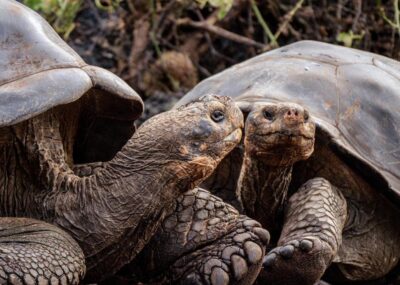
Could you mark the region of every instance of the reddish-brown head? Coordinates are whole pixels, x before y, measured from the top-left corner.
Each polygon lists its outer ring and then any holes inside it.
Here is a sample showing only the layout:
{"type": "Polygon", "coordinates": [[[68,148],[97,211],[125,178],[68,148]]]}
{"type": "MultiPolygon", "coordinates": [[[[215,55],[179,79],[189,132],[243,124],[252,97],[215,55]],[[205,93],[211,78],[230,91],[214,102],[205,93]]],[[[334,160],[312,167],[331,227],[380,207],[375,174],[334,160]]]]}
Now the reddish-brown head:
{"type": "Polygon", "coordinates": [[[265,164],[274,165],[290,165],[297,161],[307,159],[312,153],[314,149],[315,135],[315,123],[310,117],[308,111],[298,104],[290,103],[264,103],[254,105],[247,116],[245,128],[245,150],[251,155],[263,160],[265,164]]]}

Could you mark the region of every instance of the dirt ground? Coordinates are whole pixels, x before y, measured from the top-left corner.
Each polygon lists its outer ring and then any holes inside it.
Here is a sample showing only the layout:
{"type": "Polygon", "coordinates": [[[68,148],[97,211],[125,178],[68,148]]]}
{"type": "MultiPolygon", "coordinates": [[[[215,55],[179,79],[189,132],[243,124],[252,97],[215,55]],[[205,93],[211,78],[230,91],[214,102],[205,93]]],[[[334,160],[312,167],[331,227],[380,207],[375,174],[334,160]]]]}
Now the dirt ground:
{"type": "Polygon", "coordinates": [[[120,3],[119,7],[112,12],[100,11],[92,1],[85,1],[75,20],[76,26],[69,38],[68,42],[88,63],[101,66],[117,74],[129,83],[143,98],[146,104],[146,112],[142,120],[169,108],[199,81],[228,67],[265,51],[303,39],[315,40],[344,45],[385,55],[396,59],[400,59],[400,24],[395,19],[398,14],[398,8],[395,1],[338,0],[334,1],[276,0],[259,1],[247,0],[234,0],[231,9],[224,17],[220,17],[220,10],[207,4],[203,8],[195,1],[159,1],[127,0],[120,3]]]}

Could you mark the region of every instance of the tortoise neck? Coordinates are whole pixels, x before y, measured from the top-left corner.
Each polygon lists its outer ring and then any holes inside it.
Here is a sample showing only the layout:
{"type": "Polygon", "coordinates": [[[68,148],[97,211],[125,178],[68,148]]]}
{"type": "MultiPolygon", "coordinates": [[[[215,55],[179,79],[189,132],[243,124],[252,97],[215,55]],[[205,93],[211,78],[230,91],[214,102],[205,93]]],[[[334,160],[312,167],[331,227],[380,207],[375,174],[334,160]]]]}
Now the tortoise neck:
{"type": "Polygon", "coordinates": [[[167,181],[170,177],[168,170],[164,173],[160,170],[164,168],[171,159],[168,153],[162,150],[158,151],[156,142],[148,141],[146,137],[142,137],[137,132],[114,157],[113,159],[105,164],[108,171],[108,174],[111,179],[120,178],[132,175],[149,179],[162,173],[165,174],[167,181]]]}
{"type": "Polygon", "coordinates": [[[41,213],[34,217],[46,220],[59,226],[72,235],[82,248],[86,256],[87,268],[90,272],[99,266],[107,264],[109,268],[118,270],[122,259],[126,264],[141,250],[163,218],[167,210],[164,205],[173,205],[172,200],[176,198],[181,192],[190,187],[189,178],[179,180],[174,172],[175,167],[159,157],[156,150],[152,152],[151,143],[147,143],[138,135],[134,135],[127,144],[111,161],[104,163],[93,173],[87,176],[77,176],[65,161],[65,155],[59,131],[58,120],[49,116],[42,116],[33,119],[31,124],[33,139],[26,151],[33,153],[32,162],[39,161],[38,166],[39,174],[31,178],[41,191],[42,199],[37,199],[38,203],[35,207],[41,209],[41,213]],[[113,249],[119,244],[131,244],[126,249],[126,254],[113,249]],[[101,258],[106,252],[108,258],[101,258]]]}
{"type": "Polygon", "coordinates": [[[241,172],[238,182],[237,190],[237,194],[243,205],[245,212],[251,217],[256,219],[265,227],[269,230],[273,231],[274,227],[277,223],[276,219],[279,219],[282,214],[283,207],[286,201],[289,186],[291,181],[293,165],[273,166],[266,164],[261,160],[245,154],[241,172]]]}

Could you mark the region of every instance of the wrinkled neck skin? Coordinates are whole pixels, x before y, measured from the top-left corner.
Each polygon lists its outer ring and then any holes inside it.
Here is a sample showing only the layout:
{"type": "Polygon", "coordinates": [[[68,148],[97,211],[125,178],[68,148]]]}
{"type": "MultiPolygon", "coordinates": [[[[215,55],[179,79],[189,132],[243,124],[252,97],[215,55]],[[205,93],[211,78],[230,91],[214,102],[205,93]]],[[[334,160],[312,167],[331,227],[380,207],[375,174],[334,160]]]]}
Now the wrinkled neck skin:
{"type": "MultiPolygon", "coordinates": [[[[78,241],[85,253],[89,253],[87,260],[88,271],[96,269],[96,274],[91,271],[91,275],[104,274],[105,265],[114,270],[127,263],[137,255],[150,238],[164,217],[166,210],[165,205],[172,204],[172,200],[190,186],[185,180],[176,181],[176,176],[164,165],[160,165],[161,158],[141,161],[140,148],[140,141],[131,140],[130,147],[125,147],[113,160],[105,164],[103,169],[96,174],[86,177],[79,177],[71,175],[76,182],[72,182],[64,186],[56,187],[56,195],[45,196],[45,204],[49,204],[48,211],[56,209],[57,215],[54,222],[70,232],[78,241]],[[121,246],[121,250],[115,250],[121,246]]],[[[68,175],[64,180],[69,179],[68,175]]]]}
{"type": "Polygon", "coordinates": [[[237,195],[242,204],[246,214],[260,222],[264,227],[274,233],[277,229],[278,222],[282,217],[284,205],[286,202],[289,185],[291,181],[293,165],[272,166],[263,162],[263,160],[245,153],[237,188],[237,195]]]}
{"type": "Polygon", "coordinates": [[[86,257],[88,275],[87,281],[101,279],[104,274],[110,275],[134,258],[152,236],[167,211],[164,205],[171,205],[173,199],[197,184],[195,174],[188,175],[186,170],[191,168],[189,162],[180,164],[164,151],[157,151],[157,141],[149,141],[149,137],[144,137],[135,134],[127,144],[111,161],[104,163],[104,167],[92,175],[85,177],[77,177],[66,162],[56,120],[46,117],[33,120],[21,133],[20,144],[28,156],[27,162],[34,173],[26,184],[35,185],[33,191],[22,191],[24,199],[34,203],[27,203],[26,208],[17,211],[20,215],[34,217],[58,225],[72,235],[82,248],[86,257]]]}

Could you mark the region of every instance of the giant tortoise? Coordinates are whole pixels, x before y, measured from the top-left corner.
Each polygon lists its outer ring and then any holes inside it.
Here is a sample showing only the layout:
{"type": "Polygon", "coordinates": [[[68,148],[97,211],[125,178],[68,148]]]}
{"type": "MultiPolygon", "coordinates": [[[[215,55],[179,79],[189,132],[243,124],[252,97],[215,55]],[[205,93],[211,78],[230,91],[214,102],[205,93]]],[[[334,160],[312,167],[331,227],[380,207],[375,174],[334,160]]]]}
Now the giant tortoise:
{"type": "Polygon", "coordinates": [[[262,223],[271,233],[275,246],[264,259],[263,277],[267,284],[313,284],[326,272],[327,278],[339,282],[346,282],[378,279],[388,274],[398,263],[400,255],[400,128],[400,62],[371,53],[314,41],[301,41],[263,54],[232,67],[200,83],[177,104],[185,104],[205,94],[214,93],[229,96],[236,100],[246,117],[244,143],[225,159],[216,172],[207,182],[206,186],[225,198],[231,198],[235,192],[244,212],[262,223]]]}
{"type": "MultiPolygon", "coordinates": [[[[85,282],[98,282],[118,271],[123,266],[134,260],[155,233],[167,215],[173,215],[177,201],[202,213],[201,219],[191,231],[189,244],[178,252],[178,257],[164,262],[165,267],[181,262],[179,275],[166,278],[163,282],[189,282],[196,277],[214,285],[219,280],[240,284],[248,284],[254,280],[261,268],[268,233],[256,222],[236,212],[204,191],[187,191],[192,189],[211,173],[226,154],[240,141],[243,116],[231,99],[226,97],[206,96],[179,109],[164,113],[149,120],[135,132],[134,122],[144,109],[140,97],[118,77],[100,68],[87,65],[54,31],[39,15],[17,2],[9,0],[0,0],[0,250],[0,284],[75,284],[81,281],[86,270],[85,282]],[[232,259],[223,267],[222,253],[227,238],[241,251],[227,256],[232,259]],[[211,220],[219,211],[211,211],[209,205],[218,203],[214,209],[230,213],[229,217],[211,220]],[[205,218],[198,199],[210,211],[205,218]],[[204,250],[208,245],[219,250],[211,254],[204,250]],[[185,255],[190,256],[191,264],[185,261],[185,255]],[[247,234],[246,239],[233,238],[247,234]]],[[[186,228],[186,222],[195,218],[187,211],[177,211],[178,220],[172,230],[186,228]]]]}

